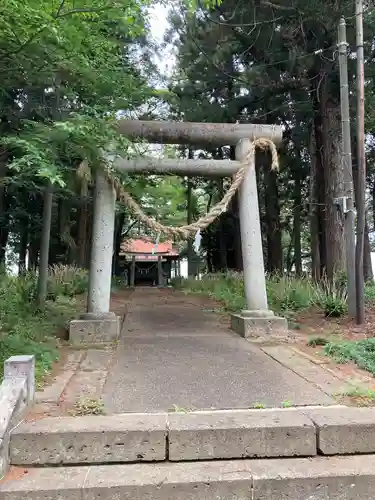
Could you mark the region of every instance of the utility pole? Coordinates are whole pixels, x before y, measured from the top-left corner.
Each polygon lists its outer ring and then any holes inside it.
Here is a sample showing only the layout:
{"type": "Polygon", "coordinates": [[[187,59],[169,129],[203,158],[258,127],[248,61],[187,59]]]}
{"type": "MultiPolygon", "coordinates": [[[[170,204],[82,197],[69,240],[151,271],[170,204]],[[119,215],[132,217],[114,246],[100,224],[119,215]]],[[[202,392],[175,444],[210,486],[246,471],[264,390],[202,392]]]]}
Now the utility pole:
{"type": "Polygon", "coordinates": [[[346,248],[346,266],[348,289],[348,312],[351,319],[356,318],[356,286],[355,263],[355,219],[353,193],[353,177],[352,166],[351,143],[350,120],[349,95],[348,78],[347,55],[346,23],[344,18],[341,18],[338,31],[338,49],[339,53],[340,85],[341,118],[342,128],[343,150],[344,188],[343,197],[338,200],[344,219],[345,242],[346,248]]]}
{"type": "Polygon", "coordinates": [[[356,324],[363,324],[365,320],[364,293],[364,278],[363,269],[364,247],[365,219],[365,184],[366,174],[364,132],[364,59],[363,36],[363,0],[355,0],[356,28],[357,64],[357,150],[358,172],[357,226],[356,263],[355,267],[356,273],[356,324]]]}

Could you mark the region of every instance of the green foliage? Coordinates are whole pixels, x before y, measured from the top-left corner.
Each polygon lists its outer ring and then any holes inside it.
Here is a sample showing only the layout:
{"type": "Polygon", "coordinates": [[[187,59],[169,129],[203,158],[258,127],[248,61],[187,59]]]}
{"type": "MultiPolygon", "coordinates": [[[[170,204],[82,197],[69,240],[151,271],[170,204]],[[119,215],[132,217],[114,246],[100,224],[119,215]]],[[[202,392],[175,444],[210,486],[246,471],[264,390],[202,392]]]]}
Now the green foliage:
{"type": "Polygon", "coordinates": [[[265,409],[266,407],[267,406],[263,403],[261,403],[257,402],[257,404],[256,402],[252,408],[255,409],[265,409]]]}
{"type": "Polygon", "coordinates": [[[375,376],[375,338],[368,338],[363,340],[357,341],[331,342],[324,347],[324,352],[338,363],[343,363],[351,361],[357,364],[359,368],[365,369],[375,376]]]}
{"type": "MultiPolygon", "coordinates": [[[[346,311],[346,285],[339,280],[331,284],[325,280],[319,283],[315,283],[306,277],[302,278],[270,276],[266,281],[267,293],[270,309],[286,317],[291,316],[298,312],[314,307],[319,309],[327,316],[335,317],[343,315],[346,311]]],[[[239,273],[206,275],[200,280],[189,279],[185,280],[180,278],[172,281],[173,286],[191,293],[196,293],[208,296],[223,303],[224,308],[228,311],[239,311],[245,307],[243,276],[239,273]]],[[[371,294],[373,285],[367,285],[370,291],[367,295],[371,294]]]]}
{"type": "Polygon", "coordinates": [[[81,269],[73,265],[64,265],[60,264],[49,267],[48,284],[48,294],[51,298],[55,298],[61,296],[73,297],[85,293],[88,288],[88,271],[84,269],[81,269]]]}
{"type": "Polygon", "coordinates": [[[366,282],[365,291],[365,298],[366,302],[370,305],[374,305],[375,303],[375,283],[371,282],[367,283],[366,282]]]}
{"type": "Polygon", "coordinates": [[[267,293],[271,308],[279,312],[286,313],[289,311],[300,311],[309,308],[313,303],[313,290],[312,283],[307,279],[298,279],[286,276],[282,277],[272,276],[267,281],[267,293]]]}
{"type": "MultiPolygon", "coordinates": [[[[12,0],[4,0],[0,7],[0,15],[2,22],[0,29],[0,71],[3,76],[0,85],[0,104],[3,108],[3,113],[9,117],[5,133],[1,129],[0,144],[8,150],[13,159],[8,165],[13,171],[12,180],[23,176],[46,178],[54,184],[65,185],[72,170],[85,158],[93,168],[102,162],[102,151],[109,148],[116,153],[121,150],[126,155],[128,142],[120,137],[116,129],[116,113],[123,109],[130,110],[142,103],[149,93],[145,78],[137,68],[132,49],[136,46],[144,32],[146,18],[144,10],[148,0],[119,0],[108,2],[93,0],[88,4],[82,0],[26,1],[22,3],[12,0]],[[20,106],[23,111],[15,112],[20,106]]],[[[146,63],[142,71],[147,72],[146,63]]]]}
{"type": "MultiPolygon", "coordinates": [[[[230,273],[224,274],[208,275],[200,280],[189,279],[173,281],[173,285],[178,288],[184,289],[189,292],[201,294],[211,297],[215,300],[222,302],[225,309],[231,312],[238,311],[245,308],[244,287],[243,279],[240,273],[230,273]]],[[[270,306],[275,311],[285,314],[290,311],[295,311],[305,309],[312,305],[313,290],[302,280],[295,280],[287,278],[276,279],[271,277],[267,282],[267,289],[270,306]]]]}
{"type": "Polygon", "coordinates": [[[20,278],[3,274],[0,277],[0,365],[11,355],[28,354],[35,354],[36,360],[37,380],[41,381],[51,368],[52,364],[59,356],[58,343],[56,336],[59,330],[66,327],[67,322],[75,316],[77,309],[75,301],[63,296],[58,296],[54,302],[47,302],[46,308],[43,312],[37,311],[34,302],[36,287],[36,276],[32,273],[20,278]]]}
{"type": "Polygon", "coordinates": [[[74,416],[97,415],[104,415],[104,404],[101,400],[91,399],[81,399],[75,403],[74,407],[69,413],[74,416]]]}
{"type": "Polygon", "coordinates": [[[347,312],[347,290],[346,283],[340,279],[336,279],[332,282],[326,279],[322,279],[318,285],[314,287],[315,297],[315,302],[324,312],[327,317],[339,317],[343,315],[347,312]]]}
{"type": "Polygon", "coordinates": [[[180,279],[172,280],[172,284],[177,288],[185,289],[188,292],[200,294],[211,297],[215,300],[222,302],[226,310],[233,312],[243,309],[245,305],[243,282],[242,278],[236,273],[229,273],[226,275],[222,274],[214,275],[207,275],[204,279],[200,280],[189,279],[187,280],[180,279]]]}
{"type": "Polygon", "coordinates": [[[308,340],[307,345],[311,347],[324,346],[328,344],[328,340],[326,338],[322,337],[313,337],[308,340]]]}

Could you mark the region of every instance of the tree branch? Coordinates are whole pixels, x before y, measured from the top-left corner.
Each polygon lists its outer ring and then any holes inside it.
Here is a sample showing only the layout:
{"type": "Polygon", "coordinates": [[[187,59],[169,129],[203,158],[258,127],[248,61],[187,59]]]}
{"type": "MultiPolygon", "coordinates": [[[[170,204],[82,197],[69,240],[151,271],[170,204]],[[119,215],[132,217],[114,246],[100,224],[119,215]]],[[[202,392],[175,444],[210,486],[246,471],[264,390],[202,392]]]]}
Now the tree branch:
{"type": "Polygon", "coordinates": [[[76,14],[89,13],[98,13],[103,12],[112,8],[112,6],[111,5],[107,5],[107,6],[95,8],[89,8],[91,7],[85,8],[75,8],[65,12],[61,13],[57,16],[56,15],[56,19],[58,19],[72,15],[76,14]]]}
{"type": "Polygon", "coordinates": [[[281,10],[293,11],[297,10],[296,7],[291,6],[279,5],[274,3],[267,0],[261,0],[260,4],[263,6],[270,7],[274,9],[281,10]]]}
{"type": "MultiPolygon", "coordinates": [[[[57,11],[52,17],[56,20],[70,16],[70,15],[86,13],[96,13],[106,11],[112,8],[111,4],[104,7],[92,8],[89,7],[85,8],[76,8],[65,12],[61,12],[64,6],[66,0],[62,0],[57,11]]],[[[8,55],[14,56],[18,54],[26,47],[36,39],[49,25],[44,25],[34,33],[20,46],[12,52],[8,52],[7,56],[8,55]]],[[[4,60],[6,58],[0,58],[0,61],[4,60]]]]}

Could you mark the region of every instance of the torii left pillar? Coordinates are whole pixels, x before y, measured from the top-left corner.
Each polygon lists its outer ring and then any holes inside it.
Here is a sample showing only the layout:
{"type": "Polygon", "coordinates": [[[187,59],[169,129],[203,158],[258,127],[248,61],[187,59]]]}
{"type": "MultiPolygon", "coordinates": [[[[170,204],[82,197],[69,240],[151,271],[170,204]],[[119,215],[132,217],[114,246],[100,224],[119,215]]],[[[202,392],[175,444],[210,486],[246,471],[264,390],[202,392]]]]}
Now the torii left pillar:
{"type": "Polygon", "coordinates": [[[103,172],[98,170],[96,176],[94,200],[92,241],[90,261],[89,284],[87,307],[87,312],[78,319],[70,323],[70,340],[73,344],[98,343],[109,342],[119,339],[119,319],[110,309],[111,279],[115,217],[115,207],[116,197],[114,188],[106,179],[103,172]]]}

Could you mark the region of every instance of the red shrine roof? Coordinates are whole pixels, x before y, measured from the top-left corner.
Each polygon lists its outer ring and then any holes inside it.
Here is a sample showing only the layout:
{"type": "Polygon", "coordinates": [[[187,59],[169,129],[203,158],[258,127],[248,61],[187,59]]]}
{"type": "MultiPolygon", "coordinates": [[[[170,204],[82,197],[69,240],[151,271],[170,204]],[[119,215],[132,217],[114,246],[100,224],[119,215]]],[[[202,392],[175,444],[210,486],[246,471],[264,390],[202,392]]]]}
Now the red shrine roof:
{"type": "Polygon", "coordinates": [[[153,257],[157,260],[157,255],[160,255],[172,257],[178,257],[179,253],[173,246],[173,242],[171,241],[161,242],[156,245],[156,242],[148,238],[142,238],[138,239],[128,239],[121,243],[121,254],[131,254],[148,256],[153,257]]]}

